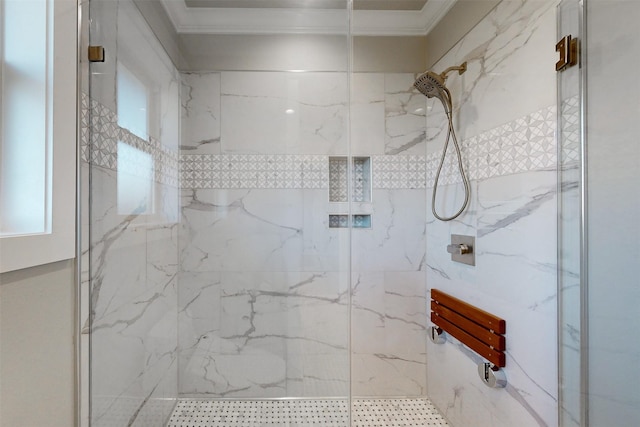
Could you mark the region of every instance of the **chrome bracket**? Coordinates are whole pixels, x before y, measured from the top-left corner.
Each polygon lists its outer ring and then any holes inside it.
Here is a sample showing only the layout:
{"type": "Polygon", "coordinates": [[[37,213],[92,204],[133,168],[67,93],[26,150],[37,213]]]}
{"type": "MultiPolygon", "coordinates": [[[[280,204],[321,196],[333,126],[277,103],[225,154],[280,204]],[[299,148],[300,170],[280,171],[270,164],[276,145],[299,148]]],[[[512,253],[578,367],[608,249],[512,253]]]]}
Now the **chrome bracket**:
{"type": "Polygon", "coordinates": [[[491,363],[487,362],[482,363],[478,364],[478,373],[480,378],[485,385],[491,388],[504,388],[507,384],[506,377],[504,371],[495,365],[491,363]]]}
{"type": "Polygon", "coordinates": [[[445,335],[443,330],[440,328],[436,326],[431,326],[429,329],[429,337],[433,343],[438,344],[444,344],[446,341],[446,335],[445,335]]]}

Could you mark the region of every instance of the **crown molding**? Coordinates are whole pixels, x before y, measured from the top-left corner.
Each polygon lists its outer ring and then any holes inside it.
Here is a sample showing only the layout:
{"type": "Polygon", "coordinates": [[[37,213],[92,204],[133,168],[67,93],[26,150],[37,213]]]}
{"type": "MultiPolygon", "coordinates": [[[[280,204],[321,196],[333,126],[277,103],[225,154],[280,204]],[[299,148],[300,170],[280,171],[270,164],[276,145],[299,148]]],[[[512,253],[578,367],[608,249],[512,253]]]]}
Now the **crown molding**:
{"type": "Polygon", "coordinates": [[[411,36],[423,36],[427,34],[453,6],[457,0],[429,0],[420,11],[374,11],[362,10],[353,12],[353,19],[352,34],[357,35],[411,36]]]}
{"type": "MultiPolygon", "coordinates": [[[[188,8],[184,1],[168,0],[161,1],[177,33],[196,34],[347,34],[349,26],[348,17],[344,10],[326,9],[280,9],[276,8],[266,9],[226,8],[188,8]]],[[[429,0],[420,11],[357,10],[352,12],[353,21],[351,35],[413,36],[426,35],[458,0],[429,0]]]]}

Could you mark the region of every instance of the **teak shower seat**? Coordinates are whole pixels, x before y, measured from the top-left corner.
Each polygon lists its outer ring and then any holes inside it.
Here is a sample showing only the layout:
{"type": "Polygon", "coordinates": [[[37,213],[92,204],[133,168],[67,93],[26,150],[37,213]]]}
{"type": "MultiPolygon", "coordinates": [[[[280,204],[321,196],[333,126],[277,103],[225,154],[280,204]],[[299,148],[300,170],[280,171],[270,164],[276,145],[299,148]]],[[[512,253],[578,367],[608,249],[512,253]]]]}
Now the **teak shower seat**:
{"type": "Polygon", "coordinates": [[[440,328],[454,337],[497,367],[505,367],[506,338],[502,335],[506,332],[506,321],[496,316],[436,289],[431,289],[431,321],[440,328]]]}

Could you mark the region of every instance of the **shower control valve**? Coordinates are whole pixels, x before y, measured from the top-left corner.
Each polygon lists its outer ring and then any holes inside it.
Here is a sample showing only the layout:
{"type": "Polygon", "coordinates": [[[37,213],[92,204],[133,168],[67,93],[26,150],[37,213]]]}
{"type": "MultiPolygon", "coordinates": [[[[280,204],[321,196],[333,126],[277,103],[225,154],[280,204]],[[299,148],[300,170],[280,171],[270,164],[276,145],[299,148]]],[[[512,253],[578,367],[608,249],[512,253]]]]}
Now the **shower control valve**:
{"type": "Polygon", "coordinates": [[[451,243],[446,248],[448,253],[451,254],[451,260],[457,262],[463,263],[468,265],[475,266],[475,237],[473,236],[451,234],[451,243]]]}
{"type": "Polygon", "coordinates": [[[473,249],[469,246],[465,244],[451,244],[447,246],[447,252],[451,254],[455,254],[459,255],[471,253],[473,249]]]}

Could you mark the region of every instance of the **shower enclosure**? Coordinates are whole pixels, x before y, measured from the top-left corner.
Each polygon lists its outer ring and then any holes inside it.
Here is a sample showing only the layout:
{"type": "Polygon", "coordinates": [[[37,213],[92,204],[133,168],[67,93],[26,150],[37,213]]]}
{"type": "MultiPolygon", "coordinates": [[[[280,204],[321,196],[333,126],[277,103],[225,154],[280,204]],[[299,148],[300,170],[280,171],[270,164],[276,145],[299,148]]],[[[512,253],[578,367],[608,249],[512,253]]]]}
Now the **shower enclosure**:
{"type": "Polygon", "coordinates": [[[619,418],[625,426],[638,424],[638,394],[628,379],[637,377],[637,285],[637,244],[637,191],[633,185],[639,157],[634,142],[633,95],[638,83],[618,62],[629,59],[620,51],[640,12],[634,1],[577,0],[427,1],[416,11],[368,10],[365,1],[271,2],[274,7],[255,10],[215,0],[93,0],[83,2],[83,53],[89,45],[104,47],[104,62],[82,63],[82,183],[83,293],[82,426],[185,425],[199,418],[229,427],[237,423],[365,425],[386,421],[445,423],[430,402],[455,426],[600,425],[619,418]],[[427,340],[430,291],[440,289],[508,320],[505,389],[484,388],[476,372],[483,359],[452,338],[442,345],[427,340]],[[452,149],[448,150],[435,202],[430,199],[449,120],[439,103],[424,97],[411,85],[426,69],[438,72],[467,61],[465,75],[449,74],[455,128],[471,188],[468,208],[455,221],[438,222],[430,212],[433,202],[447,215],[461,206],[465,194],[452,149]],[[583,67],[569,69],[556,80],[554,44],[566,32],[582,39],[583,67]],[[476,236],[476,267],[454,264],[445,250],[453,233],[476,236]]]}
{"type": "MultiPolygon", "coordinates": [[[[349,425],[351,396],[364,411],[372,405],[427,416],[425,331],[427,308],[425,278],[425,98],[413,91],[414,71],[352,72],[351,2],[341,0],[318,9],[293,4],[287,9],[260,9],[261,17],[248,10],[242,34],[232,34],[216,16],[229,11],[173,1],[91,0],[86,9],[90,45],[104,47],[105,61],[89,64],[90,80],[83,93],[88,213],[90,306],[86,339],[90,348],[88,413],[83,414],[92,426],[163,425],[179,401],[171,422],[190,420],[191,412],[236,410],[274,422],[275,411],[308,423],[322,416],[337,426],[349,425]],[[181,22],[164,22],[170,12],[201,14],[205,34],[175,33],[181,22]],[[397,398],[385,403],[372,398],[397,398]]],[[[233,425],[229,417],[219,425],[233,425]]]]}

